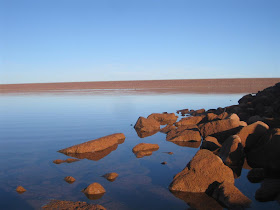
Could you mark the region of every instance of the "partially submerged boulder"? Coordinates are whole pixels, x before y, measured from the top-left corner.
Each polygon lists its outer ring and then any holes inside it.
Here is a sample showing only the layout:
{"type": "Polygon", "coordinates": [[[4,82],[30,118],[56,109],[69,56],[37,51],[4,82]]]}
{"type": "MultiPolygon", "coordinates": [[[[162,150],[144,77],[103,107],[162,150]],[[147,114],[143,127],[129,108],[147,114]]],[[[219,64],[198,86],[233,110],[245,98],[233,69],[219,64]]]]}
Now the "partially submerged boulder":
{"type": "Polygon", "coordinates": [[[148,119],[143,117],[139,117],[134,127],[139,137],[144,137],[152,135],[156,133],[160,130],[160,123],[156,120],[154,118],[150,118],[148,119]]]}
{"type": "Polygon", "coordinates": [[[171,131],[167,133],[166,139],[167,141],[176,142],[199,142],[201,141],[201,137],[198,129],[196,125],[191,125],[186,126],[181,126],[176,129],[172,130],[171,131]]]}
{"type": "Polygon", "coordinates": [[[153,152],[158,150],[159,149],[159,145],[157,144],[143,143],[139,143],[141,144],[136,145],[132,150],[134,154],[135,154],[137,158],[142,158],[142,157],[151,155],[153,152]]]}
{"type": "Polygon", "coordinates": [[[114,134],[106,136],[93,140],[76,145],[64,149],[58,151],[65,154],[78,154],[90,152],[95,152],[104,150],[107,148],[117,144],[123,143],[125,139],[125,137],[123,133],[118,133],[114,134]]]}
{"type": "Polygon", "coordinates": [[[58,209],[60,210],[64,209],[71,210],[79,210],[83,209],[88,210],[106,210],[106,208],[98,204],[89,204],[85,202],[77,201],[78,202],[70,201],[66,201],[54,200],[43,206],[42,207],[43,209],[50,210],[58,209]]]}
{"type": "Polygon", "coordinates": [[[25,191],[26,193],[26,189],[24,187],[20,186],[19,185],[16,189],[16,191],[20,194],[24,193],[25,191]]]}
{"type": "Polygon", "coordinates": [[[226,207],[230,209],[242,209],[250,206],[251,202],[251,200],[247,197],[235,187],[233,183],[228,183],[230,182],[225,181],[221,183],[214,181],[209,187],[206,191],[207,194],[212,197],[220,203],[224,205],[226,207]]]}
{"type": "Polygon", "coordinates": [[[106,191],[101,184],[97,183],[93,183],[91,184],[86,188],[81,191],[90,199],[93,200],[101,198],[105,193],[106,191]]]}
{"type": "Polygon", "coordinates": [[[153,119],[157,121],[162,125],[171,124],[175,123],[177,120],[178,116],[177,116],[173,113],[161,113],[163,114],[158,113],[154,113],[150,115],[146,118],[149,119],[153,119]]]}
{"type": "Polygon", "coordinates": [[[113,182],[111,181],[115,181],[118,176],[118,174],[114,172],[110,173],[108,173],[103,175],[103,177],[107,179],[107,180],[113,182]]]}
{"type": "Polygon", "coordinates": [[[66,176],[64,179],[65,181],[71,184],[75,182],[76,181],[74,177],[70,176],[66,176]]]}
{"type": "Polygon", "coordinates": [[[232,170],[227,166],[223,163],[221,159],[210,151],[203,149],[198,151],[191,161],[190,161],[184,169],[175,176],[172,182],[169,186],[170,191],[194,192],[205,192],[209,185],[216,181],[220,182],[226,181],[233,184],[234,182],[234,178],[232,170]]]}

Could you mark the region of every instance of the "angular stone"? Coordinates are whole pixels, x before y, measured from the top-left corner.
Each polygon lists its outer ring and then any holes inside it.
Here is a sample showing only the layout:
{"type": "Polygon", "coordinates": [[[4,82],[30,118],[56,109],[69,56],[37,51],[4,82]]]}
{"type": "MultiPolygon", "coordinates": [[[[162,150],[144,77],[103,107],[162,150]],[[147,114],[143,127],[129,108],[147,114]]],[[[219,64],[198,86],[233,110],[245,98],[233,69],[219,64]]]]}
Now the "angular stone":
{"type": "Polygon", "coordinates": [[[223,163],[221,159],[210,151],[203,149],[198,151],[191,161],[190,161],[184,169],[175,176],[172,182],[169,187],[171,191],[194,192],[205,192],[209,185],[216,181],[220,182],[227,181],[233,184],[234,182],[234,178],[232,170],[227,166],[223,163]]]}
{"type": "Polygon", "coordinates": [[[108,173],[103,175],[103,177],[107,179],[109,181],[115,181],[115,180],[118,176],[118,174],[114,172],[110,173],[108,173]]]}
{"type": "Polygon", "coordinates": [[[160,114],[158,113],[154,113],[150,115],[146,118],[149,119],[153,119],[157,121],[162,125],[171,124],[175,123],[177,120],[178,116],[177,116],[173,113],[164,113],[160,114]]]}
{"type": "Polygon", "coordinates": [[[101,184],[97,183],[93,183],[91,184],[86,188],[81,191],[88,197],[88,198],[93,200],[101,198],[105,193],[106,191],[101,184]]]}
{"type": "Polygon", "coordinates": [[[177,129],[176,128],[176,126],[172,125],[168,125],[166,126],[159,131],[163,133],[168,133],[169,131],[177,129]]]}
{"type": "Polygon", "coordinates": [[[75,182],[75,178],[71,176],[68,176],[63,179],[66,181],[66,182],[71,183],[75,182]]]}
{"type": "Polygon", "coordinates": [[[174,124],[178,127],[179,126],[191,125],[196,124],[197,124],[205,117],[203,116],[192,116],[190,117],[182,118],[181,120],[174,124]]]}

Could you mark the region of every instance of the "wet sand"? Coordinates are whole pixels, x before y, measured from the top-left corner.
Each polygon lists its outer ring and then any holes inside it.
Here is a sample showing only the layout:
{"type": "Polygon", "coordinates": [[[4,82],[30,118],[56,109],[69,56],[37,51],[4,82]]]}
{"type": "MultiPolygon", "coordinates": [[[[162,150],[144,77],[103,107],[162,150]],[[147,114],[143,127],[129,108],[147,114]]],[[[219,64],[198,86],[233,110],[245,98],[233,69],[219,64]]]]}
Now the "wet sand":
{"type": "Polygon", "coordinates": [[[58,91],[81,90],[87,91],[94,90],[125,90],[143,92],[147,91],[150,92],[155,92],[162,93],[166,92],[183,93],[254,93],[265,88],[273,85],[276,83],[280,82],[280,78],[248,78],[244,79],[208,79],[174,80],[152,80],[130,81],[114,81],[92,82],[76,82],[54,83],[37,83],[15,84],[0,84],[0,94],[9,93],[40,92],[58,91]]]}

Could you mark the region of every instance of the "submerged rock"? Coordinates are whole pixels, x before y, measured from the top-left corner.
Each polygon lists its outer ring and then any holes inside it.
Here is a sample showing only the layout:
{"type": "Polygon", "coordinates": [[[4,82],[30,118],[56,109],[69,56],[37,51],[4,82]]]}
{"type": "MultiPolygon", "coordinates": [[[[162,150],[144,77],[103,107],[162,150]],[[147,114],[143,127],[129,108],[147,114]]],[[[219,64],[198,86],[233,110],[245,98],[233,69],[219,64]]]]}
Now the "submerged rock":
{"type": "Polygon", "coordinates": [[[106,191],[101,184],[97,183],[93,183],[91,184],[86,188],[81,191],[90,199],[93,200],[101,198],[105,193],[106,191]]]}
{"type": "Polygon", "coordinates": [[[115,181],[118,176],[118,174],[114,172],[110,173],[108,173],[103,175],[103,177],[107,179],[107,180],[113,182],[111,181],[115,181]]]}
{"type": "Polygon", "coordinates": [[[54,210],[55,209],[60,210],[64,209],[71,210],[83,210],[81,209],[88,210],[105,210],[107,209],[98,204],[89,204],[85,202],[77,201],[78,202],[70,201],[66,201],[54,200],[43,206],[41,207],[44,209],[54,210]]]}
{"type": "Polygon", "coordinates": [[[114,134],[106,136],[93,140],[76,145],[64,149],[58,151],[67,155],[70,154],[78,154],[90,152],[95,152],[104,150],[117,144],[123,143],[125,139],[125,137],[123,133],[117,133],[115,134],[114,134]]]}
{"type": "Polygon", "coordinates": [[[177,116],[173,113],[164,113],[160,114],[158,113],[154,113],[150,115],[146,118],[149,119],[153,119],[157,121],[162,125],[171,124],[175,123],[177,120],[178,116],[177,116]]]}
{"type": "Polygon", "coordinates": [[[19,185],[16,189],[16,191],[20,194],[26,192],[26,189],[24,187],[20,186],[19,185]]]}
{"type": "Polygon", "coordinates": [[[199,150],[193,158],[182,171],[175,176],[172,182],[169,187],[171,191],[194,192],[205,192],[209,185],[216,181],[220,182],[227,181],[233,184],[234,182],[234,178],[232,170],[227,166],[223,163],[221,159],[210,151],[203,149],[199,150]]]}
{"type": "Polygon", "coordinates": [[[139,117],[134,127],[139,137],[141,138],[145,137],[150,136],[156,133],[160,130],[160,123],[156,120],[152,118],[147,119],[143,117],[139,117]]]}
{"type": "Polygon", "coordinates": [[[70,163],[75,162],[80,160],[78,159],[68,158],[65,160],[58,159],[53,161],[53,163],[57,164],[66,163],[70,163]]]}
{"type": "Polygon", "coordinates": [[[249,207],[251,203],[251,200],[247,197],[235,187],[233,183],[228,183],[230,182],[225,181],[221,183],[214,181],[209,187],[206,191],[207,194],[212,197],[220,203],[230,209],[242,209],[246,207],[249,207]]]}
{"type": "Polygon", "coordinates": [[[64,179],[65,181],[71,184],[75,182],[76,181],[74,177],[70,176],[66,176],[64,179]]]}
{"type": "Polygon", "coordinates": [[[137,158],[143,158],[141,157],[152,155],[153,152],[158,150],[159,149],[159,145],[157,144],[143,143],[139,143],[141,144],[136,145],[132,150],[134,154],[135,154],[137,158]]]}

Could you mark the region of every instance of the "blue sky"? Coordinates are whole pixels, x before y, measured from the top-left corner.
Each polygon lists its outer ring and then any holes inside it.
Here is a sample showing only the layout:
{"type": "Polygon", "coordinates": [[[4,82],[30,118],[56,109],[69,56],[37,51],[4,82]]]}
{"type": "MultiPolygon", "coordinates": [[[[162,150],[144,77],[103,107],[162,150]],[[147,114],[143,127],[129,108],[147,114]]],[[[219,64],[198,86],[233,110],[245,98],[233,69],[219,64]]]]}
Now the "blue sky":
{"type": "Polygon", "coordinates": [[[280,77],[280,1],[276,0],[143,0],[24,0],[0,0],[0,83],[66,82],[71,81],[99,81],[122,80],[218,78],[276,77],[280,77]]]}

